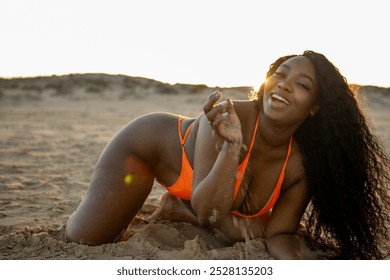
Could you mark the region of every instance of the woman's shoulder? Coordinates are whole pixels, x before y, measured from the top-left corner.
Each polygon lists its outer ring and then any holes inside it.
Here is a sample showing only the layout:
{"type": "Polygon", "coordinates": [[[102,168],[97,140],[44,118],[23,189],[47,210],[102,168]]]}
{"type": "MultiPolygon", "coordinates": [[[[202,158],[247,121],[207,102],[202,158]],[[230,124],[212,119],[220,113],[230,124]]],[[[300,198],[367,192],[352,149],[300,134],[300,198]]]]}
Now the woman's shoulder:
{"type": "Polygon", "coordinates": [[[247,121],[249,117],[250,118],[255,118],[255,120],[258,113],[258,110],[256,102],[252,100],[233,100],[234,108],[236,113],[240,119],[241,120],[243,120],[247,121]]]}
{"type": "Polygon", "coordinates": [[[247,110],[249,109],[253,110],[257,110],[257,102],[254,100],[232,100],[234,105],[234,108],[237,110],[247,110]]]}

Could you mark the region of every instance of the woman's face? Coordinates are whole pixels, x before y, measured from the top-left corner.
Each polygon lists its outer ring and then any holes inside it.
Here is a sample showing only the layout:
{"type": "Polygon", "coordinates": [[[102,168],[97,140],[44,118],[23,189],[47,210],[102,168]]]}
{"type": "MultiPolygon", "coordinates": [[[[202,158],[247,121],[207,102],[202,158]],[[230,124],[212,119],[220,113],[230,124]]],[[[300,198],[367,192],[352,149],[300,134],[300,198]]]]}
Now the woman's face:
{"type": "Polygon", "coordinates": [[[263,101],[263,106],[265,115],[274,121],[290,125],[295,124],[301,124],[309,115],[317,112],[319,107],[317,98],[318,94],[318,89],[316,76],[314,67],[310,60],[303,56],[297,56],[287,60],[279,66],[275,73],[270,76],[265,83],[263,101]]]}

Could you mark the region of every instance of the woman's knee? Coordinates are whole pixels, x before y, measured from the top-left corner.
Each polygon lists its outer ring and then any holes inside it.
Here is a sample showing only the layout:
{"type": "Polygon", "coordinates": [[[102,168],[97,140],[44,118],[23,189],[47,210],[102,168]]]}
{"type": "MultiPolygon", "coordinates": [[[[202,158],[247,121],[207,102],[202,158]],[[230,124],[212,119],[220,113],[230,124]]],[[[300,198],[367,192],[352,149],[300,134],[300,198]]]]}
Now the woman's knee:
{"type": "Polygon", "coordinates": [[[122,227],[118,227],[118,225],[111,225],[95,219],[85,221],[85,214],[76,212],[71,215],[66,225],[65,232],[65,242],[74,242],[86,245],[98,245],[115,242],[127,229],[128,223],[122,223],[122,227]]]}
{"type": "Polygon", "coordinates": [[[65,232],[65,241],[68,242],[74,242],[88,245],[89,242],[83,238],[82,228],[84,228],[80,225],[75,224],[74,217],[76,213],[73,213],[69,218],[66,225],[65,232]]]}

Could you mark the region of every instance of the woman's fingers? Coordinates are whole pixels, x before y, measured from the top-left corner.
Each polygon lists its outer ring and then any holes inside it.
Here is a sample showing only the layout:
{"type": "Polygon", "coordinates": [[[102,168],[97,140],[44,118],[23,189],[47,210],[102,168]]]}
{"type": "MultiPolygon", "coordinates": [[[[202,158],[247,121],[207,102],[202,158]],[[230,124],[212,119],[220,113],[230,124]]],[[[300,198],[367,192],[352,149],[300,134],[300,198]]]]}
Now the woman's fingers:
{"type": "Polygon", "coordinates": [[[230,100],[232,99],[227,99],[226,106],[226,110],[230,115],[235,114],[234,106],[232,101],[230,100]]]}
{"type": "Polygon", "coordinates": [[[207,119],[208,117],[209,122],[213,122],[219,115],[225,112],[226,112],[226,102],[223,102],[215,106],[210,110],[206,113],[207,119]]]}
{"type": "Polygon", "coordinates": [[[203,108],[205,114],[212,128],[213,128],[213,123],[215,119],[221,112],[225,110],[225,106],[223,103],[216,105],[217,102],[221,99],[222,95],[222,93],[218,91],[215,91],[209,98],[205,104],[203,108]]]}
{"type": "Polygon", "coordinates": [[[218,125],[222,120],[227,119],[229,115],[233,115],[236,114],[234,108],[233,103],[229,98],[226,102],[222,102],[222,103],[214,107],[207,115],[208,119],[213,122],[214,125],[218,125]]]}
{"type": "Polygon", "coordinates": [[[222,124],[230,126],[230,115],[234,120],[236,114],[234,109],[233,102],[228,98],[227,101],[217,104],[217,101],[221,99],[222,93],[216,90],[209,98],[204,106],[204,112],[212,128],[217,128],[219,133],[219,128],[222,124]]]}
{"type": "Polygon", "coordinates": [[[228,141],[234,143],[241,143],[242,141],[241,125],[237,115],[236,114],[234,108],[233,103],[229,98],[225,103],[225,110],[218,114],[215,118],[213,123],[214,129],[219,136],[228,141]]]}
{"type": "Polygon", "coordinates": [[[206,114],[211,110],[212,110],[217,102],[221,99],[222,95],[222,93],[218,91],[215,91],[209,98],[205,104],[203,108],[203,110],[206,114]]]}

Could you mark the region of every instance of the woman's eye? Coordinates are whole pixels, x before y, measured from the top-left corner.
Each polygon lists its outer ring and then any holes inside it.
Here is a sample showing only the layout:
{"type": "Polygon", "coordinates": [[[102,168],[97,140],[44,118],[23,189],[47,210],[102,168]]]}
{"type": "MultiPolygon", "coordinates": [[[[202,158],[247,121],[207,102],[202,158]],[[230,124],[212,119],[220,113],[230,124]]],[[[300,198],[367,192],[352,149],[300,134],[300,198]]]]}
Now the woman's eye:
{"type": "Polygon", "coordinates": [[[309,86],[308,86],[304,83],[298,83],[298,85],[307,90],[309,90],[309,86]]]}
{"type": "Polygon", "coordinates": [[[281,72],[276,71],[275,73],[274,71],[274,75],[279,77],[283,77],[284,74],[281,72]]]}

